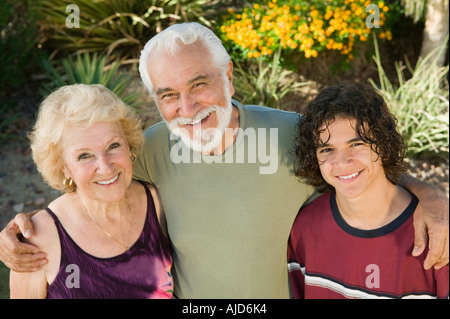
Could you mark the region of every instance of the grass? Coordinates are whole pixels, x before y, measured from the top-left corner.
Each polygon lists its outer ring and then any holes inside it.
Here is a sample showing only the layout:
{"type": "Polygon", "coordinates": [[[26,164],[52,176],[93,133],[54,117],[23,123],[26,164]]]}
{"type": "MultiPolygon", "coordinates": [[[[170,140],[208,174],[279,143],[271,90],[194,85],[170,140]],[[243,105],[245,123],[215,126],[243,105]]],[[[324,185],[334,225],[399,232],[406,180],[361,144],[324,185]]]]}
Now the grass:
{"type": "Polygon", "coordinates": [[[9,270],[4,264],[0,262],[0,299],[9,299],[9,270]]]}

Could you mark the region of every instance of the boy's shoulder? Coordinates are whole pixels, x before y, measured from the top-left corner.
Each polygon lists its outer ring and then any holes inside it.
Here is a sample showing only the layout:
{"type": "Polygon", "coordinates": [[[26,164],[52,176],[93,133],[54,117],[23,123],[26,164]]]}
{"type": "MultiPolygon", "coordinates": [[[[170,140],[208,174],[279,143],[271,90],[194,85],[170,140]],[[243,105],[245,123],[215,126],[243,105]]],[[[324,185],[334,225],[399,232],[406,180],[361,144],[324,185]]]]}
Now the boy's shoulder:
{"type": "Polygon", "coordinates": [[[319,196],[308,204],[301,208],[300,213],[306,213],[310,214],[310,212],[314,212],[316,210],[321,208],[330,207],[330,199],[333,192],[328,192],[326,193],[320,194],[319,196]]]}
{"type": "Polygon", "coordinates": [[[315,223],[320,222],[323,218],[327,216],[331,216],[331,212],[330,199],[332,192],[328,192],[320,195],[314,200],[300,209],[294,223],[300,225],[310,225],[311,223],[315,223]]]}

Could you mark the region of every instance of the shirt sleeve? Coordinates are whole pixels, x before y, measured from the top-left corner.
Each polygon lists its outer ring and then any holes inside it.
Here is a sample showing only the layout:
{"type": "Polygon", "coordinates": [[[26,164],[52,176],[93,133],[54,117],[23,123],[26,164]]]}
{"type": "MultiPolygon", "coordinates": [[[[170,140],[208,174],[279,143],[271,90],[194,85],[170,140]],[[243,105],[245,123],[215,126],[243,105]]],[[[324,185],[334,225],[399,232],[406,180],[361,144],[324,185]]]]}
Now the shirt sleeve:
{"type": "Polygon", "coordinates": [[[155,175],[157,161],[161,159],[157,157],[165,150],[161,149],[166,136],[163,129],[165,124],[158,123],[145,130],[144,134],[145,142],[143,147],[142,152],[137,155],[137,159],[133,166],[133,179],[143,181],[151,184],[156,185],[156,173],[155,175]]]}
{"type": "Polygon", "coordinates": [[[434,274],[436,281],[437,297],[440,299],[449,299],[449,265],[446,266],[438,270],[434,270],[434,274]]]}
{"type": "Polygon", "coordinates": [[[292,292],[294,299],[304,299],[305,276],[304,275],[304,264],[302,267],[302,261],[297,256],[292,242],[292,238],[290,236],[288,243],[288,262],[289,278],[292,292]]]}

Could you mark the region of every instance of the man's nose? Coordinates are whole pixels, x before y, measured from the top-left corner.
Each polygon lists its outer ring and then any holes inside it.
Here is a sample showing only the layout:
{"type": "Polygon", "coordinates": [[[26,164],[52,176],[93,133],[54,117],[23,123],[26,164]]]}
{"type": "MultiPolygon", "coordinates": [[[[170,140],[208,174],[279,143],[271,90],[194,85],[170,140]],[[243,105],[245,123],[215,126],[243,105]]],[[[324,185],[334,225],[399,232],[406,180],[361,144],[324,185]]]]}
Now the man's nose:
{"type": "Polygon", "coordinates": [[[191,118],[195,116],[197,112],[196,101],[193,97],[189,92],[185,92],[187,93],[182,93],[180,94],[179,105],[179,110],[178,112],[180,117],[191,118]]]}

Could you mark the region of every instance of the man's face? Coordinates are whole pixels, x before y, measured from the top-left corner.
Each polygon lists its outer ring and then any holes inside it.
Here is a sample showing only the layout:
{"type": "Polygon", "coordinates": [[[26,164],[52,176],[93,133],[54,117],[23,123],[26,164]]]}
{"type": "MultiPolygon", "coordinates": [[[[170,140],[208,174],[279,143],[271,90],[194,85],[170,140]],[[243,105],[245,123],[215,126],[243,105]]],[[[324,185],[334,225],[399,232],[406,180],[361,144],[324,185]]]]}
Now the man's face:
{"type": "Polygon", "coordinates": [[[148,73],[154,89],[159,109],[170,130],[182,139],[185,144],[198,151],[208,153],[222,142],[223,131],[229,126],[232,108],[231,97],[234,93],[232,83],[232,67],[231,62],[225,78],[221,73],[219,69],[215,66],[208,51],[200,43],[191,45],[184,45],[181,50],[173,55],[166,55],[155,53],[150,55],[148,63],[148,73]]]}

